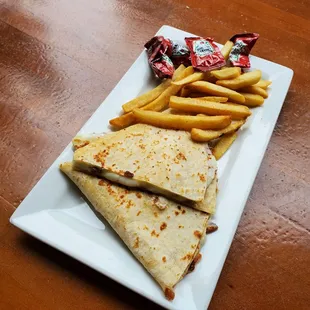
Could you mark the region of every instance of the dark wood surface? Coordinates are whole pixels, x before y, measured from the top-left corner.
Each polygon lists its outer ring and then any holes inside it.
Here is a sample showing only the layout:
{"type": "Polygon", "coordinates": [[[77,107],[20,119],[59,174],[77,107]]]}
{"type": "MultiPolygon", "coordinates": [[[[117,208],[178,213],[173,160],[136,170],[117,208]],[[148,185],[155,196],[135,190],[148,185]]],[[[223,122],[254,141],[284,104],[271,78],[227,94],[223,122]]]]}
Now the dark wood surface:
{"type": "Polygon", "coordinates": [[[212,300],[209,309],[309,309],[310,305],[310,122],[310,53],[310,1],[269,0],[207,0],[152,1],[132,0],[76,0],[72,1],[56,0],[0,0],[0,250],[0,309],[159,309],[156,305],[52,248],[30,237],[9,224],[8,219],[17,207],[79,129],[98,107],[142,50],[143,45],[164,23],[199,35],[212,36],[219,42],[225,42],[232,34],[245,31],[257,31],[261,36],[254,50],[256,55],[292,68],[295,74],[275,130],[253,188],[212,300]]]}

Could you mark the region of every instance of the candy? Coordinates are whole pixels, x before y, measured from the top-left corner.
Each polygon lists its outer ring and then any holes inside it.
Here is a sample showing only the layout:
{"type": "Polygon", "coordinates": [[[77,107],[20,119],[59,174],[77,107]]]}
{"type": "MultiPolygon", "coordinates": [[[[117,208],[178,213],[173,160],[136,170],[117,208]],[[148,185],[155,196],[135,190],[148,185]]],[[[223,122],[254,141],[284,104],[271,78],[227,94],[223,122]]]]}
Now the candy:
{"type": "Polygon", "coordinates": [[[250,62],[249,55],[251,50],[259,37],[259,34],[255,33],[246,33],[242,34],[237,34],[235,35],[230,39],[234,44],[229,55],[229,59],[232,65],[244,68],[250,68],[250,62]]]}
{"type": "Polygon", "coordinates": [[[145,48],[147,49],[148,61],[155,75],[160,78],[171,78],[174,72],[174,66],[170,58],[168,57],[172,55],[172,44],[170,40],[166,39],[162,36],[155,36],[145,44],[145,48]]]}
{"type": "Polygon", "coordinates": [[[175,42],[172,41],[172,47],[173,45],[171,59],[176,68],[180,65],[183,64],[186,66],[190,66],[191,64],[190,56],[190,52],[186,45],[175,42]]]}

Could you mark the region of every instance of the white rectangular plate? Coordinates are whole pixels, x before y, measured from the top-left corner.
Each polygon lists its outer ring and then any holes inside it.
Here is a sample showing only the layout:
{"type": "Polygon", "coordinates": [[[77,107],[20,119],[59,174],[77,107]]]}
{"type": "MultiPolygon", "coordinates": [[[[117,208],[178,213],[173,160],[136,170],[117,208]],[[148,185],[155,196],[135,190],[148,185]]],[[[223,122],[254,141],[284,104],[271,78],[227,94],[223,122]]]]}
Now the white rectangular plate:
{"type": "MultiPolygon", "coordinates": [[[[245,126],[239,133],[236,141],[231,148],[219,162],[219,190],[217,210],[214,220],[220,228],[217,232],[208,236],[207,241],[202,250],[203,258],[193,273],[185,277],[176,287],[176,299],[171,302],[167,301],[158,285],[133,256],[107,223],[98,220],[74,186],[58,169],[59,164],[72,159],[72,144],[68,145],[62,153],[28,195],[11,217],[11,223],[33,236],[84,263],[136,292],[169,309],[203,310],[207,308],[210,301],[246,202],[289,87],[293,74],[293,70],[260,58],[251,56],[252,68],[262,69],[264,79],[272,79],[272,85],[269,90],[269,96],[263,107],[256,108],[245,126]]],[[[99,108],[83,127],[79,133],[99,133],[109,131],[108,120],[115,117],[120,113],[122,104],[157,85],[148,64],[144,50],[135,62],[99,108]]],[[[164,26],[156,33],[175,40],[182,40],[187,36],[194,35],[168,26],[164,26]]]]}

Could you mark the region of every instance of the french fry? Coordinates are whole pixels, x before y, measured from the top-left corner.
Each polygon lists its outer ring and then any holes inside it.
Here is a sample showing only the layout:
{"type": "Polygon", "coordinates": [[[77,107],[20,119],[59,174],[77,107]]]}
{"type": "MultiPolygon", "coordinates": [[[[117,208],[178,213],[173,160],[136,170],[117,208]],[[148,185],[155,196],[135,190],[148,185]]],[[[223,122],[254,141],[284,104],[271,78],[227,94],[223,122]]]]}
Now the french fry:
{"type": "Polygon", "coordinates": [[[183,86],[190,83],[201,80],[203,79],[205,74],[202,72],[194,72],[194,73],[180,80],[172,82],[173,85],[176,85],[183,86]]]}
{"type": "Polygon", "coordinates": [[[133,112],[137,122],[143,123],[151,125],[158,127],[170,129],[177,129],[190,131],[192,128],[205,129],[221,129],[227,127],[231,122],[231,116],[199,116],[177,115],[169,114],[151,111],[144,111],[140,109],[135,109],[133,112]]]}
{"type": "Polygon", "coordinates": [[[237,105],[226,103],[222,103],[203,100],[199,98],[185,98],[174,96],[170,97],[169,107],[171,108],[193,113],[193,112],[197,113],[201,113],[209,115],[230,115],[234,119],[243,119],[251,115],[250,109],[246,107],[241,105],[237,105]]]}
{"type": "Polygon", "coordinates": [[[209,96],[208,96],[203,96],[199,97],[192,97],[195,98],[208,101],[217,102],[221,102],[223,103],[228,101],[228,98],[226,97],[209,96]]]}
{"type": "Polygon", "coordinates": [[[234,132],[240,128],[245,122],[244,120],[241,120],[233,122],[230,125],[225,128],[221,130],[203,130],[195,128],[191,130],[191,139],[197,142],[207,142],[211,140],[216,139],[226,134],[234,132]]]}
{"type": "MultiPolygon", "coordinates": [[[[143,107],[143,109],[154,110],[159,111],[165,109],[168,105],[170,96],[176,94],[180,90],[181,86],[170,85],[162,92],[160,96],[148,104],[143,107]]],[[[128,113],[120,116],[109,121],[110,125],[111,125],[120,129],[127,127],[135,123],[135,119],[132,112],[128,113]]],[[[173,75],[172,80],[182,79],[187,76],[193,73],[194,71],[193,67],[185,67],[184,65],[180,65],[175,71],[173,75]]]]}
{"type": "MultiPolygon", "coordinates": [[[[205,96],[207,95],[203,93],[199,93],[195,92],[196,93],[191,93],[187,96],[184,97],[197,98],[202,98],[206,100],[220,102],[227,102],[228,100],[228,98],[227,97],[213,96],[205,96]]],[[[185,96],[180,96],[183,97],[185,96]]]]}
{"type": "Polygon", "coordinates": [[[184,111],[177,110],[175,109],[169,108],[165,110],[160,113],[165,114],[181,115],[196,115],[196,113],[191,113],[184,111]]]}
{"type": "Polygon", "coordinates": [[[196,91],[201,92],[212,95],[226,97],[233,101],[238,103],[242,103],[245,102],[245,98],[242,95],[235,91],[228,88],[224,87],[204,81],[198,81],[187,85],[188,88],[193,90],[196,91]]]}
{"type": "MultiPolygon", "coordinates": [[[[169,101],[170,96],[176,95],[180,90],[183,86],[175,85],[171,84],[166,90],[164,90],[162,94],[156,99],[143,107],[142,108],[143,110],[160,111],[164,110],[168,107],[169,101]]],[[[176,77],[176,81],[180,80],[188,76],[194,72],[193,66],[189,66],[191,67],[188,67],[184,70],[176,77]]]]}
{"type": "Polygon", "coordinates": [[[230,89],[236,90],[242,88],[258,83],[261,78],[262,74],[260,70],[253,70],[255,71],[248,72],[243,74],[236,78],[228,80],[219,80],[215,83],[218,85],[229,88],[230,89]]]}
{"type": "Polygon", "coordinates": [[[242,94],[245,98],[245,102],[242,104],[249,107],[254,107],[261,106],[264,102],[264,98],[261,96],[256,94],[246,93],[242,93],[242,94]]]}
{"type": "Polygon", "coordinates": [[[236,78],[241,75],[241,68],[237,67],[228,67],[230,68],[226,68],[219,70],[215,70],[211,71],[211,75],[220,80],[223,80],[236,78]]]}
{"type": "Polygon", "coordinates": [[[159,97],[162,92],[169,87],[171,83],[171,79],[168,79],[164,81],[159,85],[153,89],[129,101],[123,105],[122,106],[123,109],[125,113],[127,113],[133,110],[133,109],[142,107],[159,97]]]}
{"type": "Polygon", "coordinates": [[[267,89],[272,83],[271,81],[265,80],[261,80],[257,83],[253,85],[256,86],[260,87],[264,89],[267,89]]]}
{"type": "Polygon", "coordinates": [[[253,85],[251,86],[250,86],[240,89],[240,92],[247,93],[256,94],[262,96],[264,98],[268,98],[268,92],[264,89],[260,87],[253,85]]]}
{"type": "Polygon", "coordinates": [[[233,42],[229,41],[227,41],[224,45],[221,50],[221,52],[223,55],[225,60],[227,60],[229,56],[231,50],[234,44],[233,42]]]}
{"type": "Polygon", "coordinates": [[[220,139],[214,147],[213,146],[212,152],[217,161],[218,160],[222,157],[232,144],[235,140],[237,137],[237,136],[236,132],[235,132],[224,135],[221,139],[220,137],[220,139]]]}
{"type": "MultiPolygon", "coordinates": [[[[109,121],[110,125],[116,127],[120,129],[127,127],[135,123],[135,119],[132,112],[128,113],[112,119],[109,121]]],[[[152,105],[148,105],[153,103],[157,100],[157,104],[162,106],[164,105],[168,105],[170,94],[171,92],[174,96],[176,93],[171,90],[175,90],[176,86],[169,85],[155,100],[154,100],[150,102],[150,103],[146,105],[150,109],[154,108],[157,106],[154,104],[152,105]]],[[[175,71],[172,78],[172,82],[174,80],[181,79],[193,73],[194,69],[191,67],[186,68],[182,63],[175,71]]]]}
{"type": "Polygon", "coordinates": [[[190,90],[188,88],[184,87],[181,89],[180,96],[183,97],[188,97],[190,93],[190,90]]]}
{"type": "Polygon", "coordinates": [[[172,79],[172,81],[175,81],[186,68],[182,63],[175,71],[173,74],[172,79]]]}
{"type": "Polygon", "coordinates": [[[201,93],[191,93],[189,89],[185,87],[184,86],[181,90],[180,97],[184,97],[197,98],[206,100],[210,101],[221,102],[227,102],[228,100],[228,98],[227,97],[213,96],[205,96],[205,94],[201,93]]]}
{"type": "Polygon", "coordinates": [[[109,122],[111,126],[113,126],[119,128],[119,129],[127,127],[135,123],[135,119],[133,114],[132,112],[128,112],[130,113],[125,114],[110,120],[109,122]]]}

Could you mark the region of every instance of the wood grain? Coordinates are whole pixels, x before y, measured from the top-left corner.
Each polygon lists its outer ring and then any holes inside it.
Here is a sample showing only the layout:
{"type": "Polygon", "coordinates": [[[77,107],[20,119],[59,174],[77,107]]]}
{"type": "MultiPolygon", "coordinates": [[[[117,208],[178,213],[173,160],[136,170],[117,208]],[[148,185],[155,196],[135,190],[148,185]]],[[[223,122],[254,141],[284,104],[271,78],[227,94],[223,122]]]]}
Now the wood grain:
{"type": "Polygon", "coordinates": [[[156,305],[98,273],[12,227],[8,221],[11,214],[79,129],[101,103],[139,54],[144,43],[165,23],[199,35],[210,36],[223,43],[234,33],[253,30],[261,35],[253,54],[290,67],[296,72],[269,146],[210,305],[210,309],[309,309],[310,273],[310,155],[310,114],[309,110],[310,94],[309,56],[310,44],[310,7],[308,1],[252,0],[216,0],[205,1],[185,0],[127,1],[115,0],[74,1],[74,6],[71,2],[59,0],[40,1],[0,0],[0,168],[1,172],[0,193],[0,304],[1,309],[142,309],[159,309],[156,305]]]}

